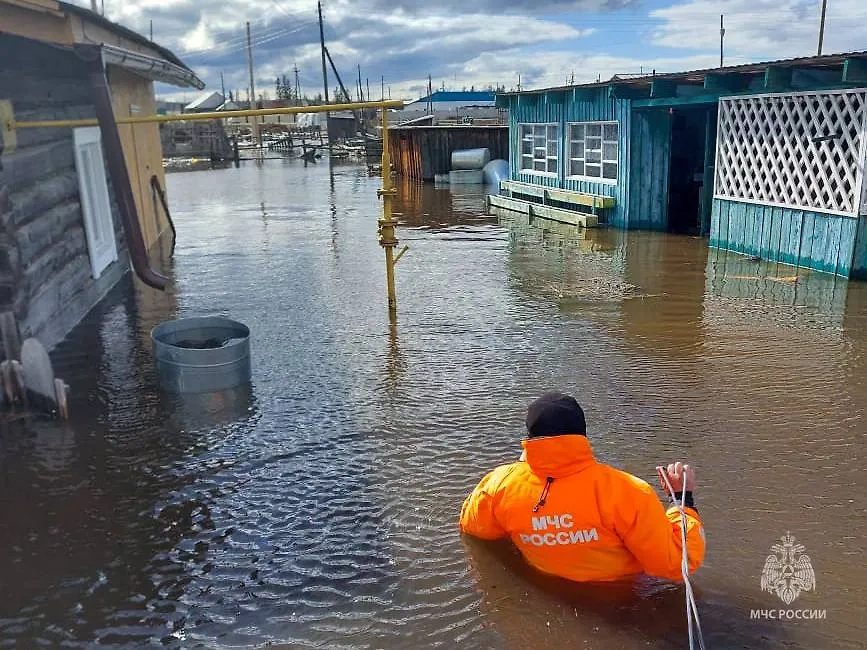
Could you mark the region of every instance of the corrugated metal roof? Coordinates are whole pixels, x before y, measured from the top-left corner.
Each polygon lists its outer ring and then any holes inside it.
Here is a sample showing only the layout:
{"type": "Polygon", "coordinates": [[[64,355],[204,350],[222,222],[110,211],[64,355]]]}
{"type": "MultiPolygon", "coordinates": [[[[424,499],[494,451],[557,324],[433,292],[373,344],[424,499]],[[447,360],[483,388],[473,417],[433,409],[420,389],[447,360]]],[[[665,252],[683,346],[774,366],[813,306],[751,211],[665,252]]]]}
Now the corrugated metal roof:
{"type": "Polygon", "coordinates": [[[480,101],[487,102],[495,102],[495,93],[492,91],[441,91],[433,91],[432,95],[419,98],[416,102],[427,102],[430,98],[434,103],[439,102],[476,102],[480,101]]]}
{"type": "Polygon", "coordinates": [[[717,73],[722,74],[754,74],[763,73],[768,66],[776,66],[785,68],[794,67],[805,67],[817,69],[841,66],[845,59],[867,57],[867,50],[853,52],[794,58],[760,62],[754,63],[670,73],[658,73],[641,76],[634,78],[626,78],[616,75],[611,79],[604,81],[501,93],[496,96],[508,96],[534,94],[578,88],[591,88],[606,87],[610,85],[621,86],[642,86],[649,85],[653,80],[662,79],[683,82],[701,82],[707,74],[717,73]]]}

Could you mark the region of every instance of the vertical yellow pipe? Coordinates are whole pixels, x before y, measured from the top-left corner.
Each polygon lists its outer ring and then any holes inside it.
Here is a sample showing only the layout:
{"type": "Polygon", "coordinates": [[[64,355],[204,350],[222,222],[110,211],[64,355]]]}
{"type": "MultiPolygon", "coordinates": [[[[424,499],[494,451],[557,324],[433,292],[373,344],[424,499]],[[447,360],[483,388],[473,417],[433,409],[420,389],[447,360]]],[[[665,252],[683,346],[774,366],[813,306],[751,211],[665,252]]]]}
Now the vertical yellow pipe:
{"type": "Polygon", "coordinates": [[[391,202],[395,192],[391,182],[391,171],[388,130],[388,109],[382,108],[382,139],[383,143],[381,164],[382,170],[382,188],[380,192],[383,199],[383,216],[379,223],[380,244],[385,251],[388,305],[390,315],[393,319],[396,315],[396,298],[393,251],[398,242],[395,236],[395,223],[392,216],[392,207],[391,202]]]}

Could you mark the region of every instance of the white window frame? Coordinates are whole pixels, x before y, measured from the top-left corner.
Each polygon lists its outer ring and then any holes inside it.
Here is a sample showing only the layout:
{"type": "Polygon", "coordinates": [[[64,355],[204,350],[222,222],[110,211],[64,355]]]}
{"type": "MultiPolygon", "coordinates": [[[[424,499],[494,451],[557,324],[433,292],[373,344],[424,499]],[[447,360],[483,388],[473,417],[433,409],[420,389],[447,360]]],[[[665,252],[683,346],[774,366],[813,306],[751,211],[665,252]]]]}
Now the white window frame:
{"type": "Polygon", "coordinates": [[[559,177],[560,163],[560,123],[545,122],[547,123],[519,123],[518,157],[519,163],[519,173],[529,175],[555,178],[559,177]],[[536,130],[542,130],[545,138],[544,156],[546,171],[535,170],[535,165],[543,159],[536,156],[541,147],[536,147],[535,139],[542,136],[537,134],[536,130]],[[532,142],[531,154],[524,154],[524,142],[532,142]],[[531,156],[533,168],[524,168],[525,159],[531,156]],[[555,139],[549,138],[549,132],[551,128],[555,128],[555,139]],[[549,155],[552,142],[556,150],[556,156],[549,155]],[[549,171],[550,160],[554,160],[555,171],[549,171]],[[531,134],[528,139],[524,129],[531,129],[531,134]]]}
{"type": "Polygon", "coordinates": [[[565,164],[565,179],[570,180],[578,180],[609,185],[614,185],[618,184],[621,169],[619,157],[620,149],[620,126],[618,121],[586,121],[582,122],[570,122],[566,124],[567,138],[565,164]],[[605,164],[616,164],[616,170],[615,179],[603,177],[605,164]],[[617,139],[605,139],[605,127],[614,125],[617,129],[617,139]],[[572,174],[572,162],[583,162],[584,174],[572,174]],[[586,173],[587,164],[599,166],[599,176],[593,176],[586,173]],[[584,130],[584,138],[573,138],[573,127],[582,126],[584,130]],[[616,145],[616,152],[613,158],[605,156],[606,145],[616,145]],[[588,138],[596,138],[599,137],[599,148],[588,148],[588,138]],[[586,132],[589,126],[599,126],[599,136],[591,136],[586,132]],[[587,162],[587,153],[599,153],[599,162],[587,162]],[[583,150],[580,154],[574,145],[581,142],[583,150]]]}
{"type": "Polygon", "coordinates": [[[106,268],[118,259],[117,247],[111,205],[105,173],[105,166],[101,142],[101,132],[99,127],[86,127],[74,129],[74,141],[75,161],[79,184],[81,208],[93,279],[98,279],[106,268]]]}

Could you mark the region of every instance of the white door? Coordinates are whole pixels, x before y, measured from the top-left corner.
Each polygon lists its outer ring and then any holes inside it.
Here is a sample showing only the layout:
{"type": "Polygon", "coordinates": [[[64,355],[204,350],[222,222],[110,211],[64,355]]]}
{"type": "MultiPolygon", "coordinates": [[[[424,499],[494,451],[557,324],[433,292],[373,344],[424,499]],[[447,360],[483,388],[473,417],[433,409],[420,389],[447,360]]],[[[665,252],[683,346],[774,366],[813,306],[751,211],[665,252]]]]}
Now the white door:
{"type": "Polygon", "coordinates": [[[101,143],[101,132],[99,126],[74,129],[75,160],[78,176],[85,231],[93,277],[98,279],[107,266],[118,259],[117,248],[101,143]]]}

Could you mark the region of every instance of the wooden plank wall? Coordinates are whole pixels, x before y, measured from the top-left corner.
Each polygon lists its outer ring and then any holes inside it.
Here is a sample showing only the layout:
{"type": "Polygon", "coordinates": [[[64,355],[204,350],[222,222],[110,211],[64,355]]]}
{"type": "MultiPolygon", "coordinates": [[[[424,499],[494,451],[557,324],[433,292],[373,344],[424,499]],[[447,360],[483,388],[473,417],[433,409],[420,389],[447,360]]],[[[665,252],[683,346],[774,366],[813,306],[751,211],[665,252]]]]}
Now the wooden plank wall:
{"type": "Polygon", "coordinates": [[[626,142],[629,152],[630,173],[629,178],[631,186],[627,190],[626,194],[628,201],[628,224],[630,228],[663,231],[668,227],[668,196],[670,159],[671,117],[667,111],[654,110],[633,112],[631,136],[626,142]]]}
{"type": "MultiPolygon", "coordinates": [[[[152,175],[157,175],[161,185],[165,189],[165,180],[162,162],[162,148],[158,123],[148,124],[127,124],[118,126],[136,206],[145,243],[148,249],[152,248],[158,239],[168,229],[168,222],[152,196],[150,181],[152,175]]],[[[115,115],[119,117],[130,117],[137,108],[139,115],[156,115],[156,104],[152,81],[113,66],[109,66],[109,78],[115,115]]]]}
{"type": "Polygon", "coordinates": [[[806,210],[777,207],[718,199],[714,199],[711,223],[710,246],[764,259],[849,277],[852,271],[859,220],[851,217],[819,213],[806,210]]]}
{"type": "MultiPolygon", "coordinates": [[[[112,201],[119,260],[108,267],[97,281],[93,281],[81,209],[78,177],[75,166],[72,128],[17,130],[17,152],[3,154],[0,175],[0,241],[3,247],[0,295],[6,307],[14,310],[25,336],[37,336],[48,348],[60,341],[128,270],[123,233],[109,178],[109,195],[112,201]]],[[[85,68],[73,54],[22,38],[0,34],[0,98],[11,99],[16,118],[22,120],[94,118],[95,114],[85,68]]]]}
{"type": "Polygon", "coordinates": [[[633,112],[630,100],[609,98],[606,88],[601,88],[590,94],[585,90],[562,90],[536,95],[513,96],[509,98],[510,130],[510,166],[511,178],[524,182],[614,197],[617,205],[609,213],[609,225],[621,228],[663,230],[667,227],[667,206],[668,168],[670,156],[670,118],[665,111],[633,112]],[[619,156],[618,183],[612,184],[566,179],[567,123],[584,121],[619,121],[619,156]],[[557,178],[520,173],[520,137],[518,125],[522,123],[557,123],[560,127],[560,170],[557,178]]]}
{"type": "Polygon", "coordinates": [[[862,214],[858,221],[855,246],[851,276],[852,278],[860,280],[867,280],[867,215],[862,214]]]}
{"type": "Polygon", "coordinates": [[[508,127],[485,127],[458,126],[454,127],[414,127],[394,128],[389,130],[389,142],[393,164],[398,173],[402,176],[424,181],[433,181],[436,174],[447,174],[451,168],[451,153],[456,150],[480,148],[489,148],[492,159],[508,159],[509,149],[508,143],[509,133],[508,127]]]}

